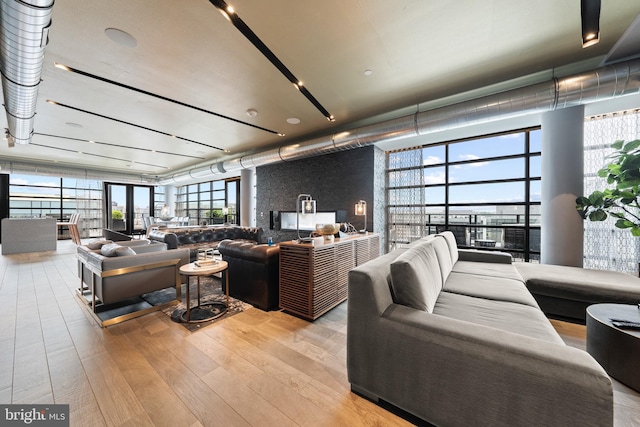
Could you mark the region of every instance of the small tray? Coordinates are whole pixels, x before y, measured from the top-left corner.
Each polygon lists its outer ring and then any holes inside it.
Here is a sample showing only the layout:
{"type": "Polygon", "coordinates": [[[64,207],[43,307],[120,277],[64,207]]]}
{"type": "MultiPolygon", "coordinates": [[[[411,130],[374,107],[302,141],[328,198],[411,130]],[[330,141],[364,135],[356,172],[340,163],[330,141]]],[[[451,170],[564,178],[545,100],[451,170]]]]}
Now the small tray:
{"type": "Polygon", "coordinates": [[[217,260],[197,260],[199,261],[195,261],[194,264],[199,267],[203,267],[210,266],[218,264],[219,261],[217,260]]]}

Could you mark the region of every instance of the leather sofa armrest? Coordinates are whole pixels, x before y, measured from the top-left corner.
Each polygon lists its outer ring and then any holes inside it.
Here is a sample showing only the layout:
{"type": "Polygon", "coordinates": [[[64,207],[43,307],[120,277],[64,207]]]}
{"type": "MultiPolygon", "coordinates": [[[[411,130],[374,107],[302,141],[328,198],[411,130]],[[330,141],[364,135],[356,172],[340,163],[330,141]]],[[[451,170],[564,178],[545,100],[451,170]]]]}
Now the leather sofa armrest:
{"type": "Polygon", "coordinates": [[[153,229],[149,234],[148,238],[152,241],[157,241],[162,243],[166,243],[168,249],[178,249],[178,238],[176,234],[171,232],[166,232],[159,229],[153,229]]]}
{"type": "Polygon", "coordinates": [[[253,242],[230,240],[227,239],[220,242],[218,246],[218,251],[225,257],[229,257],[248,260],[251,261],[264,264],[275,263],[279,263],[279,246],[270,246],[261,244],[257,244],[253,242]]]}

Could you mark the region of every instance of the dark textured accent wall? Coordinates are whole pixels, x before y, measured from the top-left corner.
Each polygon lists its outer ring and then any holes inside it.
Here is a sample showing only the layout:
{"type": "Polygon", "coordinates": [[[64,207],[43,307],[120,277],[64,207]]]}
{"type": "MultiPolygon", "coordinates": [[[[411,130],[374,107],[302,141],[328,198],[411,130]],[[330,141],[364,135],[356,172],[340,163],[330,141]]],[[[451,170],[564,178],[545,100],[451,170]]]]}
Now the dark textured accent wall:
{"type": "MultiPolygon", "coordinates": [[[[354,206],[361,199],[367,201],[367,230],[383,233],[384,218],[380,218],[380,207],[376,206],[380,200],[380,194],[384,195],[384,185],[380,186],[380,175],[384,176],[384,163],[379,160],[384,158],[384,152],[373,146],[293,161],[283,162],[256,168],[256,198],[257,226],[264,229],[264,238],[272,237],[275,242],[297,239],[296,231],[270,229],[270,211],[295,212],[297,195],[302,194],[310,194],[317,202],[317,211],[341,211],[346,217],[346,221],[352,224],[358,229],[362,229],[364,218],[354,215],[354,206]]],[[[310,232],[301,232],[301,236],[307,236],[310,232]]],[[[338,221],[343,220],[339,215],[338,221]]]]}

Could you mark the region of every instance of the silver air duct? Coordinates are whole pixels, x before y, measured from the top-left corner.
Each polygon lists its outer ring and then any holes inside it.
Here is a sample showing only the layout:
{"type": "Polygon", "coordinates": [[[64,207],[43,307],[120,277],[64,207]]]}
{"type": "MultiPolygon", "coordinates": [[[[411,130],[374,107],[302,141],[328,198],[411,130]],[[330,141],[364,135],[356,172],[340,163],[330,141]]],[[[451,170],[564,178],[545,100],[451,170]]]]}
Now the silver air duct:
{"type": "MultiPolygon", "coordinates": [[[[519,116],[549,111],[584,104],[596,102],[640,92],[640,59],[627,62],[620,63],[564,78],[510,90],[458,103],[429,110],[323,137],[285,146],[223,162],[221,168],[218,162],[218,169],[228,172],[280,162],[293,160],[372,145],[376,143],[397,140],[519,116]]],[[[191,177],[190,170],[159,180],[160,185],[174,184],[191,177]]],[[[215,169],[215,163],[208,167],[215,169]]]]}
{"type": "Polygon", "coordinates": [[[21,144],[28,144],[32,138],[36,103],[44,56],[44,50],[48,40],[48,31],[51,24],[51,16],[54,0],[1,0],[0,7],[0,64],[4,101],[8,125],[8,142],[10,147],[16,143],[21,144]]]}

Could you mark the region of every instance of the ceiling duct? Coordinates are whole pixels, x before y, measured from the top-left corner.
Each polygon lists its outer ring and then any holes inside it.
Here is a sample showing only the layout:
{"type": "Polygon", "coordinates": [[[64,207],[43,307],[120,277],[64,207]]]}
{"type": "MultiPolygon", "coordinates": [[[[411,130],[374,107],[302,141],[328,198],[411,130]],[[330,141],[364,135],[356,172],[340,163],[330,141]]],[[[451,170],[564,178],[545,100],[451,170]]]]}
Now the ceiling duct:
{"type": "MultiPolygon", "coordinates": [[[[498,93],[428,110],[335,134],[277,148],[223,162],[222,169],[229,172],[284,161],[288,161],[345,150],[368,146],[376,143],[397,140],[514,117],[543,112],[601,101],[640,92],[640,59],[607,66],[583,73],[498,93]]],[[[189,170],[158,181],[162,185],[180,183],[177,178],[190,177],[189,170]]]]}
{"type": "Polygon", "coordinates": [[[8,127],[8,142],[10,147],[16,143],[21,144],[28,144],[32,138],[36,103],[43,63],[45,47],[48,41],[48,34],[54,0],[1,0],[0,7],[0,66],[2,74],[2,84],[8,127]]]}

